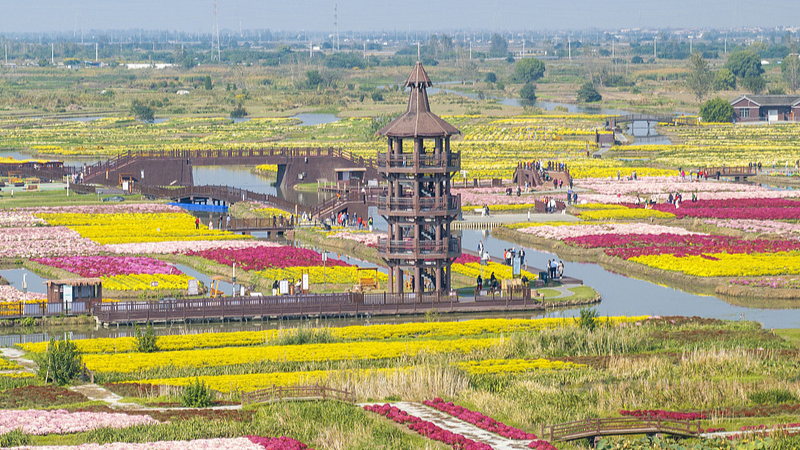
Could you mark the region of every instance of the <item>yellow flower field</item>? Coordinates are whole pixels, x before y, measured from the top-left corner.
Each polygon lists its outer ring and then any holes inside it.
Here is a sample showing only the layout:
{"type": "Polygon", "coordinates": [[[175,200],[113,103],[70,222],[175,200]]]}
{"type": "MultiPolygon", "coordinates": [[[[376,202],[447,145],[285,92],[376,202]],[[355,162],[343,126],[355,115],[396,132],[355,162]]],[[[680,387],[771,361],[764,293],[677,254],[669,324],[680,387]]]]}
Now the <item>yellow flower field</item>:
{"type": "MultiPolygon", "coordinates": [[[[498,280],[513,279],[513,268],[507,265],[491,262],[483,267],[484,281],[485,286],[493,272],[498,280]]],[[[481,274],[481,265],[477,263],[457,264],[453,264],[452,267],[453,272],[475,279],[481,274]]],[[[532,281],[538,279],[538,275],[521,269],[521,275],[525,276],[532,281]]]]}
{"type": "Polygon", "coordinates": [[[793,275],[800,274],[800,253],[794,252],[779,252],[768,254],[734,254],[718,253],[705,255],[719,260],[712,260],[698,256],[690,256],[678,257],[670,254],[637,256],[628,260],[659,269],[678,272],[699,277],[727,277],[777,275],[793,275]]]}
{"type": "Polygon", "coordinates": [[[247,239],[251,237],[218,230],[209,230],[207,226],[201,224],[200,229],[195,229],[195,218],[189,214],[183,213],[140,213],[94,214],[60,213],[56,214],[37,214],[37,216],[47,221],[50,225],[59,226],[65,226],[79,233],[81,237],[88,238],[100,244],[114,244],[190,240],[247,239]]]}
{"type": "Polygon", "coordinates": [[[586,368],[585,364],[576,364],[571,362],[553,361],[545,359],[528,360],[520,359],[489,359],[480,361],[470,361],[459,363],[459,367],[470,374],[518,373],[541,369],[567,369],[586,368]]]}
{"type": "Polygon", "coordinates": [[[188,289],[188,281],[194,278],[184,274],[179,275],[161,274],[131,274],[127,275],[118,275],[111,277],[101,277],[104,289],[120,291],[157,290],[184,290],[188,289]]]}
{"type": "Polygon", "coordinates": [[[674,219],[676,215],[669,213],[651,209],[637,208],[624,208],[596,209],[581,212],[580,217],[585,220],[589,220],[593,221],[600,220],[639,220],[651,218],[668,219],[674,219]]]}
{"type": "Polygon", "coordinates": [[[87,368],[101,373],[106,372],[129,373],[161,367],[216,367],[250,363],[256,361],[294,362],[317,361],[368,360],[412,356],[423,353],[468,353],[477,349],[484,349],[496,344],[497,338],[441,340],[428,340],[404,342],[377,342],[366,345],[359,343],[312,344],[258,347],[244,347],[144,353],[92,354],[84,355],[83,360],[87,368]]]}
{"type": "MultiPolygon", "coordinates": [[[[322,266],[275,268],[256,272],[261,276],[270,280],[291,279],[300,280],[304,271],[309,273],[309,283],[314,284],[322,284],[324,279],[325,283],[344,284],[357,284],[359,280],[358,267],[353,266],[349,267],[336,266],[323,268],[322,266]]],[[[379,271],[377,275],[378,282],[386,282],[388,279],[388,275],[379,271]]]]}
{"type": "MultiPolygon", "coordinates": [[[[458,322],[429,322],[359,326],[351,326],[328,329],[335,338],[346,340],[383,340],[404,338],[474,336],[489,334],[504,334],[523,331],[533,331],[551,328],[576,326],[572,318],[541,318],[539,319],[481,319],[458,322]]],[[[284,330],[265,330],[263,331],[212,333],[204,333],[185,335],[170,335],[158,337],[158,346],[163,351],[257,345],[267,343],[284,330]]],[[[130,337],[100,338],[73,341],[81,353],[106,353],[129,352],[136,350],[135,338],[130,337]]],[[[617,316],[600,318],[604,322],[610,322],[615,324],[639,322],[648,318],[648,316],[617,316]]],[[[26,352],[40,353],[46,351],[47,342],[19,344],[26,352]]]]}
{"type": "Polygon", "coordinates": [[[0,358],[0,370],[14,370],[21,369],[21,367],[16,363],[5,358],[1,357],[0,358]]]}

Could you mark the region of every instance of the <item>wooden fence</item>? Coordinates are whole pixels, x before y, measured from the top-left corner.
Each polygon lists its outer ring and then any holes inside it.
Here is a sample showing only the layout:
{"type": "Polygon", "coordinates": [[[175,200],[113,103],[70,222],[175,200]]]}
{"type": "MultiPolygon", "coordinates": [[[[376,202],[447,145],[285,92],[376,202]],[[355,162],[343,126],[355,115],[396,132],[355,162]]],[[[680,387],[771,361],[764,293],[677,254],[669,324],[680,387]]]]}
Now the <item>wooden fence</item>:
{"type": "Polygon", "coordinates": [[[317,384],[313,385],[283,386],[273,386],[269,388],[253,391],[241,394],[241,401],[242,407],[250,404],[288,400],[305,400],[310,399],[335,400],[350,403],[355,403],[355,395],[352,391],[335,389],[317,384]]]}

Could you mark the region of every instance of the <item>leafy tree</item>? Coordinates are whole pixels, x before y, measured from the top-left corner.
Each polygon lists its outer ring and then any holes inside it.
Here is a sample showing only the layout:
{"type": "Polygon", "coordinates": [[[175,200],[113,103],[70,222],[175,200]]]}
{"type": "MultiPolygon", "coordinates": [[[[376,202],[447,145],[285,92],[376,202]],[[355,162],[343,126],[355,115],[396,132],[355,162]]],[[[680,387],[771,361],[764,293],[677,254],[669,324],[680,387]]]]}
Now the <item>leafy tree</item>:
{"type": "Polygon", "coordinates": [[[489,72],[486,74],[485,81],[489,83],[493,83],[497,82],[497,75],[493,72],[489,72]]]}
{"type": "Polygon", "coordinates": [[[733,118],[734,112],[733,108],[728,101],[717,97],[716,98],[706,101],[700,109],[699,113],[704,122],[718,123],[727,122],[731,122],[733,118]]]}
{"type": "Polygon", "coordinates": [[[491,37],[490,42],[490,46],[489,57],[506,57],[508,52],[508,43],[504,37],[497,33],[493,33],[491,37]]]}
{"type": "Polygon", "coordinates": [[[76,66],[80,64],[80,61],[76,58],[66,58],[64,61],[64,65],[69,66],[76,66]]]}
{"type": "Polygon", "coordinates": [[[157,337],[153,330],[152,325],[148,322],[144,333],[137,324],[135,327],[135,333],[138,351],[143,353],[158,352],[157,337]]]}
{"type": "Polygon", "coordinates": [[[131,107],[131,112],[134,116],[136,120],[148,123],[153,123],[155,119],[154,116],[154,112],[152,108],[139,102],[138,100],[134,100],[131,107]]]}
{"type": "Polygon", "coordinates": [[[515,63],[514,72],[514,78],[520,82],[527,83],[533,82],[541,78],[545,72],[545,64],[537,58],[524,58],[515,63]]]}
{"type": "Polygon", "coordinates": [[[763,77],[759,76],[754,76],[752,77],[746,77],[741,80],[741,86],[754,94],[759,94],[764,91],[766,87],[766,83],[763,77]]]}
{"type": "Polygon", "coordinates": [[[713,81],[713,75],[710,70],[707,62],[703,58],[700,53],[693,53],[690,59],[690,72],[687,78],[687,84],[699,101],[710,91],[713,81]]]}
{"type": "Polygon", "coordinates": [[[246,110],[242,105],[243,104],[239,103],[238,106],[231,111],[230,116],[232,118],[243,118],[247,116],[248,114],[246,110]]]}
{"type": "Polygon", "coordinates": [[[781,69],[782,75],[788,86],[793,92],[796,92],[799,87],[800,89],[800,58],[796,55],[791,55],[782,60],[781,69]]]}
{"type": "Polygon", "coordinates": [[[209,90],[209,91],[213,89],[213,86],[212,81],[210,76],[206,76],[204,82],[204,86],[205,90],[209,90]]]}
{"type": "Polygon", "coordinates": [[[641,56],[637,55],[631,58],[631,63],[634,64],[643,64],[644,62],[643,58],[641,56]]]}
{"type": "Polygon", "coordinates": [[[602,97],[599,93],[595,88],[591,82],[587,82],[582,85],[577,94],[577,100],[581,102],[586,102],[588,103],[601,101],[602,97]]]}
{"type": "Polygon", "coordinates": [[[56,341],[53,336],[48,344],[46,353],[39,358],[38,363],[38,374],[46,382],[51,381],[59,385],[63,385],[67,384],[81,373],[82,363],[80,353],[74,343],[68,340],[62,340],[56,341]]]}
{"type": "Polygon", "coordinates": [[[382,92],[378,91],[376,91],[371,94],[371,97],[374,102],[382,102],[384,99],[382,92]]]}
{"type": "Polygon", "coordinates": [[[45,67],[50,65],[50,61],[49,60],[45,58],[40,58],[37,63],[39,67],[45,67]]]}
{"type": "Polygon", "coordinates": [[[743,50],[730,55],[724,67],[731,71],[737,78],[760,77],[764,72],[761,64],[761,60],[760,56],[748,50],[743,50]]]}
{"type": "Polygon", "coordinates": [[[731,71],[725,68],[721,68],[715,73],[713,83],[713,88],[715,91],[728,90],[732,90],[736,88],[736,78],[731,71]]]}
{"type": "Polygon", "coordinates": [[[322,76],[318,70],[312,70],[306,72],[306,78],[307,78],[306,82],[309,88],[318,88],[322,83],[323,85],[324,80],[322,76]]]}
{"type": "Polygon", "coordinates": [[[184,407],[199,408],[209,407],[213,402],[214,398],[214,393],[204,382],[196,378],[195,380],[185,387],[181,396],[181,403],[184,407]]]}
{"type": "Polygon", "coordinates": [[[535,102],[536,98],[535,85],[531,83],[526,83],[520,91],[521,98],[530,102],[535,102]]]}

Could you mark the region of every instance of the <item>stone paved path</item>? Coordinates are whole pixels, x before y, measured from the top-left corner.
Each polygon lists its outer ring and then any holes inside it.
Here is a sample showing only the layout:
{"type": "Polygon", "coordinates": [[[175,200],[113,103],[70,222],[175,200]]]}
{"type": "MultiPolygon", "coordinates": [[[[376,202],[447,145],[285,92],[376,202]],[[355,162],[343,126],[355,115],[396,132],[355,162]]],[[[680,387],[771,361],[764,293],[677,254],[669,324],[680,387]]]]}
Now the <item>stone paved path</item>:
{"type": "Polygon", "coordinates": [[[37,369],[37,366],[35,362],[29,359],[23,358],[24,353],[22,350],[14,348],[0,348],[0,354],[7,359],[14,362],[18,364],[22,367],[22,370],[4,371],[9,373],[14,372],[24,372],[35,373],[37,369]]]}
{"type": "Polygon", "coordinates": [[[487,431],[467,422],[458,419],[445,413],[418,403],[408,402],[398,402],[390,404],[410,414],[430,422],[444,429],[464,436],[477,442],[482,442],[491,445],[494,450],[520,450],[527,449],[528,440],[512,440],[487,431]]]}

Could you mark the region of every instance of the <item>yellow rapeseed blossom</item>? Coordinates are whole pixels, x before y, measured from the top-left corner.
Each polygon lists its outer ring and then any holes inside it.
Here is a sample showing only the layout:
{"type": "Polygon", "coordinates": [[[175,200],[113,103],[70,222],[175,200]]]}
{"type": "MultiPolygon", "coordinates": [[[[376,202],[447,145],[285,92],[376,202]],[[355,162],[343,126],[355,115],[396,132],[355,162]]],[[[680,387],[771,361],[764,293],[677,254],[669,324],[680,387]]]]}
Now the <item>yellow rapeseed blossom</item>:
{"type": "Polygon", "coordinates": [[[489,359],[480,361],[470,361],[459,363],[460,368],[471,374],[520,373],[540,369],[564,369],[583,368],[587,365],[581,364],[576,364],[571,362],[553,361],[545,359],[528,360],[520,359],[489,359]]]}

